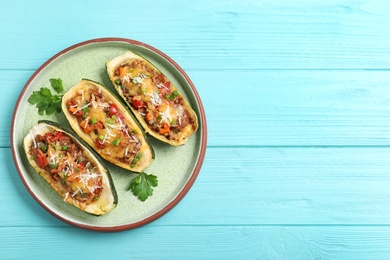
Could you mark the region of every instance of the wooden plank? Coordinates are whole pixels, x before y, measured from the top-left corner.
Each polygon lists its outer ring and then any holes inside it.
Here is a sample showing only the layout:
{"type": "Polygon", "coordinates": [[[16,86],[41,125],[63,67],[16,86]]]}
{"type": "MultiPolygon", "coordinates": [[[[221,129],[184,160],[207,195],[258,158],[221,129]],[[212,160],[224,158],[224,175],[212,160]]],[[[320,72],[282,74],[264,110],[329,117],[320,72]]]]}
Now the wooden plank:
{"type": "Polygon", "coordinates": [[[27,254],[30,259],[39,259],[46,256],[56,255],[57,259],[73,259],[112,258],[114,253],[116,259],[141,259],[146,257],[150,259],[172,258],[179,259],[388,259],[390,252],[390,226],[365,227],[333,226],[329,227],[317,226],[274,226],[270,227],[254,226],[172,226],[168,227],[154,226],[147,226],[135,230],[118,233],[92,233],[88,231],[72,228],[44,228],[40,227],[18,228],[0,228],[0,249],[3,255],[12,258],[24,258],[27,254]]]}
{"type": "MultiPolygon", "coordinates": [[[[208,127],[208,146],[215,146],[366,146],[388,146],[390,142],[390,126],[389,85],[390,71],[237,71],[232,78],[232,72],[210,71],[188,71],[189,74],[198,90],[203,101],[207,117],[208,127]]],[[[20,92],[32,71],[0,71],[0,85],[8,87],[0,88],[0,102],[9,104],[0,115],[0,146],[9,147],[9,128],[13,107],[20,92]]]]}
{"type": "MultiPolygon", "coordinates": [[[[173,210],[151,225],[220,225],[305,224],[315,225],[320,224],[332,225],[341,224],[390,224],[390,171],[389,148],[371,148],[208,148],[206,159],[199,176],[189,193],[173,210]]],[[[10,150],[2,148],[0,152],[0,169],[8,169],[5,174],[0,175],[0,189],[3,195],[0,199],[0,212],[9,212],[1,217],[0,227],[13,226],[63,226],[63,224],[44,212],[25,190],[15,170],[11,165],[10,150]]]]}
{"type": "Polygon", "coordinates": [[[269,69],[326,69],[365,68],[390,69],[389,37],[390,27],[387,4],[383,1],[363,1],[358,0],[340,1],[313,1],[309,4],[305,1],[238,1],[224,2],[204,0],[190,3],[144,1],[132,4],[132,10],[138,10],[128,15],[128,8],[119,8],[124,3],[116,0],[104,3],[75,2],[50,5],[41,1],[29,1],[22,4],[13,1],[0,10],[1,23],[7,25],[0,28],[2,39],[0,51],[0,69],[36,69],[47,59],[64,48],[85,40],[105,36],[113,36],[130,38],[148,43],[167,53],[186,69],[216,70],[269,69]],[[83,11],[83,15],[78,17],[68,16],[79,10],[88,10],[93,8],[93,12],[83,11]],[[132,26],[140,20],[143,26],[132,26]],[[169,10],[164,14],[161,20],[161,10],[169,10]],[[144,20],[146,9],[148,16],[144,20]],[[63,14],[58,16],[58,9],[63,14]]]}

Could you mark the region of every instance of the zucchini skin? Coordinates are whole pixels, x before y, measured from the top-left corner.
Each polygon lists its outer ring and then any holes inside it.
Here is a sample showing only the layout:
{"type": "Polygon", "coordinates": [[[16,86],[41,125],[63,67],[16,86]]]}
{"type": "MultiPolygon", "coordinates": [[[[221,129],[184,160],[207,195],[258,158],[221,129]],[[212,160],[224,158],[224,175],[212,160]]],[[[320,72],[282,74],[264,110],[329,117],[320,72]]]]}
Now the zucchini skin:
{"type": "Polygon", "coordinates": [[[81,81],[70,89],[68,91],[62,98],[62,110],[68,122],[72,128],[83,141],[87,143],[99,156],[108,161],[131,172],[135,172],[138,173],[143,171],[147,167],[148,167],[155,157],[155,153],[152,147],[148,141],[145,133],[139,123],[134,117],[132,113],[129,110],[117,96],[110,90],[107,87],[100,83],[89,79],[83,78],[81,81]],[[67,110],[66,99],[73,96],[74,89],[82,88],[83,84],[91,84],[102,88],[102,92],[108,93],[113,102],[126,112],[125,113],[129,116],[130,123],[135,125],[138,129],[137,130],[142,137],[144,141],[148,151],[150,151],[150,160],[146,161],[147,165],[141,165],[138,167],[132,168],[118,162],[110,160],[108,157],[100,153],[99,152],[94,144],[80,128],[78,125],[76,125],[72,118],[72,116],[67,110]]]}
{"type": "MultiPolygon", "coordinates": [[[[102,167],[105,171],[105,176],[109,184],[110,192],[113,197],[113,203],[112,201],[113,206],[107,212],[102,210],[98,212],[89,211],[81,209],[81,208],[73,203],[67,202],[70,204],[89,214],[99,216],[107,213],[112,210],[117,206],[118,202],[118,197],[112,177],[109,170],[105,164],[97,154],[93,151],[89,147],[84,141],[80,139],[76,133],[72,130],[64,126],[63,126],[56,122],[47,120],[39,120],[37,125],[42,124],[48,125],[48,126],[53,128],[53,130],[62,131],[72,139],[80,144],[81,148],[89,153],[93,160],[100,164],[99,167],[102,167]]],[[[29,162],[37,172],[43,178],[50,183],[44,176],[40,173],[45,171],[40,168],[38,169],[32,164],[28,155],[28,147],[26,147],[25,139],[23,141],[23,145],[25,152],[26,157],[29,162]]],[[[60,192],[53,187],[52,187],[58,194],[60,192]]],[[[93,202],[89,205],[94,204],[93,202]]]]}

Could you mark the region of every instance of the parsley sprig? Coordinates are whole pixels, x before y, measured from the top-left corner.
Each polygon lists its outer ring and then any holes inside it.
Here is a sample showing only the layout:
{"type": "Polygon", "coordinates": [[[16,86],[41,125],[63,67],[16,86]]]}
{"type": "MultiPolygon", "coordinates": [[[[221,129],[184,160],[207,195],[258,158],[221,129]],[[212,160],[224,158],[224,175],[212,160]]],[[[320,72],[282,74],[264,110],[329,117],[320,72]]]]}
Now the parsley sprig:
{"type": "Polygon", "coordinates": [[[131,183],[128,189],[129,190],[131,190],[134,195],[138,197],[141,201],[145,201],[149,196],[152,196],[153,192],[153,188],[151,187],[155,187],[158,185],[158,181],[156,176],[151,174],[148,174],[144,172],[141,172],[131,183]]]}
{"type": "MultiPolygon", "coordinates": [[[[50,115],[56,112],[59,113],[61,112],[61,101],[62,95],[51,94],[50,88],[43,87],[38,91],[33,91],[33,94],[29,97],[28,102],[31,104],[35,104],[38,109],[38,115],[50,115]]],[[[64,90],[62,83],[62,80],[58,78],[59,79],[50,79],[50,83],[52,88],[58,93],[62,93],[64,90]]]]}

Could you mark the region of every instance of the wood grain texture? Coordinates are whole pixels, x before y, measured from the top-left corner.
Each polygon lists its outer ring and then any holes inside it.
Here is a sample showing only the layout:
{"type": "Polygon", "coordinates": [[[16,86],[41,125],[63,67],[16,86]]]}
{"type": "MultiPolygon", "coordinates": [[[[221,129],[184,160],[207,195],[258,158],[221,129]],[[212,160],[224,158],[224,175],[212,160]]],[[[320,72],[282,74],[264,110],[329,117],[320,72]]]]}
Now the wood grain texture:
{"type": "Polygon", "coordinates": [[[334,0],[322,1],[286,0],[180,1],[139,1],[128,3],[120,0],[104,1],[96,0],[56,2],[15,0],[3,2],[0,11],[0,103],[5,104],[0,115],[0,210],[0,258],[25,259],[61,258],[168,259],[389,259],[390,255],[390,149],[390,6],[387,0],[334,0]],[[9,128],[15,103],[25,83],[35,70],[56,53],[76,43],[98,37],[124,37],[144,42],[157,48],[175,60],[192,79],[204,103],[208,125],[208,148],[204,164],[197,180],[187,196],[171,211],[156,221],[138,229],[117,233],[97,233],[71,227],[50,215],[34,201],[21,182],[12,161],[9,128]]]}
{"type": "Polygon", "coordinates": [[[337,227],[297,226],[293,227],[229,226],[176,226],[172,227],[156,226],[148,226],[124,233],[98,233],[72,228],[51,228],[39,227],[3,228],[0,240],[0,251],[9,258],[21,259],[28,255],[30,259],[38,259],[51,256],[56,252],[56,259],[80,258],[80,254],[88,259],[97,256],[102,259],[114,257],[120,259],[215,259],[355,259],[370,259],[374,254],[376,259],[388,259],[390,238],[390,232],[389,227],[337,227]],[[64,248],[73,248],[64,254],[64,248]],[[13,232],[17,232],[19,237],[14,236],[13,232]]]}
{"type": "Polygon", "coordinates": [[[309,4],[305,1],[254,1],[250,0],[238,1],[175,1],[168,3],[149,0],[132,4],[132,14],[128,15],[128,8],[120,8],[124,1],[116,0],[107,2],[85,1],[81,3],[76,1],[61,2],[56,5],[45,4],[40,1],[11,1],[0,10],[0,22],[6,25],[0,27],[2,37],[0,52],[0,69],[35,69],[58,51],[80,41],[100,37],[115,36],[140,40],[161,49],[177,61],[186,69],[214,70],[271,69],[342,69],[349,68],[372,69],[390,69],[390,36],[389,9],[384,1],[351,0],[343,1],[313,1],[309,4]],[[138,21],[142,21],[142,25],[134,26],[138,21]],[[165,15],[161,15],[161,10],[165,10],[165,15]]]}
{"type": "MultiPolygon", "coordinates": [[[[234,72],[234,77],[228,77],[229,73],[218,71],[190,71],[188,73],[200,94],[205,108],[208,124],[209,146],[364,146],[390,146],[390,85],[389,81],[390,72],[386,71],[245,71],[234,72]]],[[[0,71],[0,85],[8,86],[0,89],[0,102],[10,102],[10,106],[5,107],[5,113],[0,113],[0,147],[5,147],[9,145],[9,125],[13,108],[20,91],[33,72],[29,71],[0,71]],[[10,93],[9,88],[15,90],[10,93]]]]}
{"type": "MultiPolygon", "coordinates": [[[[167,215],[151,225],[269,225],[277,224],[294,225],[327,225],[390,224],[390,192],[389,188],[390,184],[390,150],[386,148],[267,148],[260,149],[243,148],[209,148],[205,163],[195,184],[186,197],[167,215]]],[[[56,221],[47,221],[47,217],[31,197],[24,188],[15,170],[9,166],[9,175],[0,176],[0,189],[8,194],[7,198],[0,198],[0,211],[7,211],[9,205],[7,201],[13,201],[10,214],[3,217],[0,227],[34,225],[32,226],[61,225],[56,221]],[[23,215],[27,210],[29,215],[23,215]]],[[[11,159],[8,149],[0,149],[0,169],[8,166],[11,159]]]]}

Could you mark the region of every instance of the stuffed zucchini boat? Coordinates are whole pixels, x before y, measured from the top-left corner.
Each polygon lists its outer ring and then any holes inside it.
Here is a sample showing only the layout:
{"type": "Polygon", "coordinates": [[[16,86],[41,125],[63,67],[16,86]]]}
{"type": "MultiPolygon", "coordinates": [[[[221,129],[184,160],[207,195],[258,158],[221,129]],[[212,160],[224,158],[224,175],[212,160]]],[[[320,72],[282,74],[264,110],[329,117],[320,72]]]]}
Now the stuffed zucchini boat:
{"type": "Polygon", "coordinates": [[[188,139],[198,128],[198,122],[196,114],[182,95],[168,78],[147,60],[131,51],[127,51],[126,53],[107,62],[106,66],[109,77],[116,90],[132,111],[147,133],[160,140],[174,146],[182,145],[186,143],[188,139]]]}
{"type": "Polygon", "coordinates": [[[83,79],[76,85],[69,90],[62,98],[62,109],[73,130],[102,157],[108,161],[118,166],[131,171],[137,172],[141,172],[150,165],[154,157],[154,152],[147,142],[146,138],[142,130],[130,113],[114,95],[110,91],[100,84],[91,80],[83,79]]]}
{"type": "Polygon", "coordinates": [[[25,137],[23,142],[23,146],[29,162],[39,175],[43,177],[62,198],[66,202],[88,213],[96,215],[102,215],[107,213],[115,208],[118,202],[117,195],[115,188],[108,170],[86,145],[76,138],[74,134],[70,130],[66,130],[56,123],[49,121],[39,121],[29,132],[25,137]]]}

